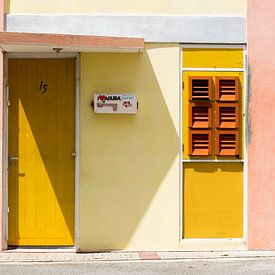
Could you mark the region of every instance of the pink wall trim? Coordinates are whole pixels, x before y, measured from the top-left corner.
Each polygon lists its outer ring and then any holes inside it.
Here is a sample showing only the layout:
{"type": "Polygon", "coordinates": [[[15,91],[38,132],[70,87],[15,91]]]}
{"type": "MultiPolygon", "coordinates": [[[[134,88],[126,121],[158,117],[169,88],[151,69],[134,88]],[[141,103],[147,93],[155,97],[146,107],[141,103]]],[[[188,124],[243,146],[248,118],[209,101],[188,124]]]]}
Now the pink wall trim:
{"type": "Polygon", "coordinates": [[[27,33],[5,32],[0,32],[0,43],[4,49],[6,44],[17,45],[25,45],[58,46],[81,47],[105,48],[116,49],[124,50],[122,49],[140,51],[144,50],[144,38],[113,37],[104,36],[82,35],[53,34],[37,33],[27,33]]]}
{"type": "Polygon", "coordinates": [[[251,139],[248,148],[248,245],[249,249],[275,249],[275,55],[274,51],[275,47],[275,19],[274,15],[275,7],[275,0],[269,0],[262,1],[258,0],[248,0],[248,48],[249,62],[251,70],[250,97],[249,111],[251,124],[251,139]]]}

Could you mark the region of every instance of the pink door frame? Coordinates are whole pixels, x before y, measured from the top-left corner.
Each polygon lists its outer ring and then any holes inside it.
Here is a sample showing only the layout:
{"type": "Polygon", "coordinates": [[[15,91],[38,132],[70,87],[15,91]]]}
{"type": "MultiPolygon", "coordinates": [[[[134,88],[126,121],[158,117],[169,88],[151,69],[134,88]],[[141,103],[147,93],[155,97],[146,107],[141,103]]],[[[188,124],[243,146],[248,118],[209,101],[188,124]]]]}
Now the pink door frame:
{"type": "MultiPolygon", "coordinates": [[[[4,74],[3,76],[4,70],[4,54],[2,50],[1,49],[0,58],[0,110],[0,152],[1,156],[3,156],[3,135],[4,137],[3,128],[3,118],[4,120],[3,113],[3,104],[4,106],[3,97],[4,85],[3,80],[4,74]]],[[[6,213],[3,213],[3,158],[4,157],[0,157],[0,208],[0,240],[1,238],[0,247],[0,251],[1,251],[6,248],[7,245],[5,237],[3,233],[4,232],[3,223],[3,217],[6,213]]],[[[0,32],[4,32],[4,8],[5,0],[0,0],[0,32]]]]}

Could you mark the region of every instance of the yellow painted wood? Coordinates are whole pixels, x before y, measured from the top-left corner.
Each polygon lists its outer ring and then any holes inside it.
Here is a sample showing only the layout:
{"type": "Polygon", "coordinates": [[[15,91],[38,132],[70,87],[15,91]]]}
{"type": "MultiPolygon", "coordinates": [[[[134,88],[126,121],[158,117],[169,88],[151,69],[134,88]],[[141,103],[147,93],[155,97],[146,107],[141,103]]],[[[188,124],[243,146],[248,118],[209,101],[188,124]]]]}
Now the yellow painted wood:
{"type": "Polygon", "coordinates": [[[241,49],[185,49],[185,47],[182,51],[182,63],[183,67],[188,68],[244,68],[243,59],[243,50],[241,49]]]}
{"type": "Polygon", "coordinates": [[[242,181],[243,173],[243,167],[242,163],[185,163],[183,177],[184,181],[183,196],[183,203],[184,207],[183,216],[183,238],[243,238],[243,185],[242,181]]]}
{"type": "Polygon", "coordinates": [[[65,245],[74,245],[74,159],[70,154],[75,151],[75,120],[74,115],[75,93],[75,59],[9,59],[9,76],[10,98],[11,104],[9,110],[9,155],[19,156],[19,161],[14,161],[13,167],[8,171],[9,181],[9,228],[8,245],[32,245],[36,246],[65,245]],[[41,81],[49,86],[44,94],[39,90],[41,81]]]}
{"type": "MultiPolygon", "coordinates": [[[[243,90],[244,80],[242,72],[183,72],[182,78],[184,84],[182,100],[183,111],[182,124],[182,134],[183,132],[182,140],[183,144],[182,149],[183,147],[182,158],[185,159],[190,159],[190,156],[188,154],[188,120],[189,114],[188,103],[189,105],[188,96],[188,91],[189,87],[188,76],[209,76],[213,77],[213,94],[215,87],[215,76],[236,76],[240,78],[239,94],[240,98],[239,102],[240,112],[240,118],[242,121],[239,126],[240,136],[240,157],[243,158],[243,122],[244,124],[243,117],[243,90]]],[[[217,158],[214,154],[214,137],[215,139],[214,131],[214,127],[213,128],[212,140],[213,148],[213,152],[212,156],[207,157],[203,157],[203,160],[207,158],[212,159],[217,158]]],[[[214,125],[214,116],[213,118],[213,125],[214,125]]],[[[226,157],[226,159],[230,159],[230,157],[226,157]]],[[[233,156],[232,159],[236,159],[233,156]]],[[[214,105],[213,108],[214,110],[214,105]]]]}
{"type": "MultiPolygon", "coordinates": [[[[243,238],[243,163],[184,163],[183,168],[183,238],[243,238]]],[[[182,54],[182,64],[184,68],[243,68],[243,49],[183,49],[182,54]]],[[[182,138],[183,146],[182,159],[190,159],[188,152],[188,119],[189,115],[188,108],[188,93],[189,87],[188,76],[211,76],[213,79],[213,94],[215,89],[215,77],[220,76],[237,76],[240,80],[240,118],[242,121],[239,128],[240,134],[240,155],[243,159],[243,87],[244,77],[242,72],[190,72],[185,71],[182,76],[183,82],[183,91],[182,104],[183,108],[182,129],[183,136],[182,138]]],[[[215,137],[213,128],[212,142],[213,146],[213,155],[206,158],[213,159],[217,159],[214,154],[215,137]]],[[[213,127],[214,125],[214,114],[213,116],[213,127]]],[[[227,156],[226,159],[231,159],[227,156]]]]}

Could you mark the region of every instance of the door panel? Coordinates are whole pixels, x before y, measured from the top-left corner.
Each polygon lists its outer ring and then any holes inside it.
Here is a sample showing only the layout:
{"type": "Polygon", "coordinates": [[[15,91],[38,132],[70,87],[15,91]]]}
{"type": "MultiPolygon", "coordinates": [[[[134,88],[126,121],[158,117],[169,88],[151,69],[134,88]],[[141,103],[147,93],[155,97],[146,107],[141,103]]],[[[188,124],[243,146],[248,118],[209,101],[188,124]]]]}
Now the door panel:
{"type": "Polygon", "coordinates": [[[75,161],[71,153],[75,151],[75,59],[9,59],[9,89],[10,97],[9,118],[9,156],[18,156],[20,160],[14,160],[8,172],[9,182],[9,245],[74,245],[74,169],[75,161]]]}

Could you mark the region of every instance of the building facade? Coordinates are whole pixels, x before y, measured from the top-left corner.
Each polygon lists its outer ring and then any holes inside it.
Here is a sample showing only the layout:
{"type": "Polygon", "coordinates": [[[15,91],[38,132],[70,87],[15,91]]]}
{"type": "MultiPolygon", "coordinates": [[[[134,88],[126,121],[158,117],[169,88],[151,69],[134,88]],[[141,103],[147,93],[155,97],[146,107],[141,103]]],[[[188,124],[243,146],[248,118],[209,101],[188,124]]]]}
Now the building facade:
{"type": "MultiPolygon", "coordinates": [[[[267,244],[259,240],[266,222],[263,213],[271,204],[271,198],[258,208],[259,195],[257,191],[262,182],[261,175],[257,174],[254,161],[259,149],[250,131],[260,133],[259,124],[250,115],[249,102],[250,94],[247,56],[246,19],[246,0],[210,1],[118,1],[36,1],[2,0],[2,32],[0,36],[3,91],[1,96],[2,108],[2,206],[2,250],[12,246],[72,246],[78,251],[128,250],[195,250],[272,248],[271,242],[267,244]],[[256,219],[262,214],[262,221],[256,219]],[[249,118],[253,121],[250,129],[249,118]]],[[[252,111],[258,100],[252,97],[251,105],[252,111]]],[[[265,183],[264,195],[268,193],[269,184],[265,183]]],[[[252,5],[247,11],[254,12],[258,9],[252,5]]]]}
{"type": "Polygon", "coordinates": [[[274,151],[274,147],[272,146],[273,138],[274,111],[272,102],[274,97],[272,85],[273,80],[274,58],[272,51],[272,47],[275,37],[273,31],[273,26],[274,20],[271,14],[275,7],[273,1],[265,1],[262,6],[259,1],[248,1],[248,33],[249,67],[250,71],[249,84],[250,127],[248,153],[249,157],[248,168],[248,229],[248,245],[250,249],[275,249],[274,233],[275,227],[273,210],[271,210],[274,206],[274,170],[273,165],[274,151]],[[268,131],[264,131],[264,129],[268,124],[268,131]]]}

